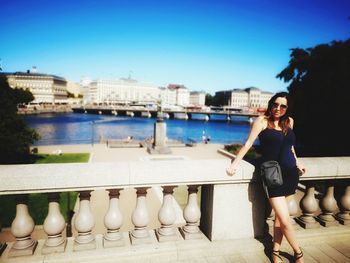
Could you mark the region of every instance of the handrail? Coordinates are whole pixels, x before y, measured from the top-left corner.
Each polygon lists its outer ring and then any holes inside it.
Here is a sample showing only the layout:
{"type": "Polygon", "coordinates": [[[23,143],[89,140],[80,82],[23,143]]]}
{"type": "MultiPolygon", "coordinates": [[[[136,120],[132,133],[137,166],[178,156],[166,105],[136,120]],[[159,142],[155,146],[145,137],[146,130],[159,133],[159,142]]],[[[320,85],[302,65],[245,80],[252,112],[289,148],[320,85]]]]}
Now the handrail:
{"type": "MultiPolygon", "coordinates": [[[[107,189],[119,187],[160,186],[171,185],[191,185],[240,183],[251,181],[254,177],[254,166],[243,160],[235,176],[227,176],[225,170],[229,163],[229,160],[220,159],[200,160],[172,160],[170,156],[157,159],[156,164],[153,160],[145,161],[145,160],[122,162],[88,163],[50,164],[6,165],[0,165],[0,195],[46,192],[79,191],[101,189],[107,189]]],[[[341,179],[350,178],[350,157],[312,157],[310,158],[300,158],[307,168],[306,174],[300,180],[341,179]]]]}

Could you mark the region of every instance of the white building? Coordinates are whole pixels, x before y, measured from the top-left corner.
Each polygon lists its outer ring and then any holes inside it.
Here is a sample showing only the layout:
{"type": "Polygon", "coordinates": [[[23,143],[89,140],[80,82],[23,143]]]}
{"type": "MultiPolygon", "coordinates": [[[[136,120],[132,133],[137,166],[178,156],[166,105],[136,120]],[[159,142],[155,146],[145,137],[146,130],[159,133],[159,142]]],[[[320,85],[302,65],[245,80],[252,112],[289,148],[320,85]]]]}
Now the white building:
{"type": "Polygon", "coordinates": [[[190,102],[190,92],[184,85],[170,84],[168,85],[168,89],[176,91],[176,105],[184,107],[189,106],[190,102]]]}
{"type": "Polygon", "coordinates": [[[18,88],[26,90],[27,88],[34,95],[34,100],[30,103],[37,104],[41,103],[46,104],[56,104],[67,103],[67,83],[66,79],[58,76],[47,74],[37,73],[34,66],[32,71],[23,72],[5,73],[0,73],[7,76],[8,82],[11,88],[18,88]]]}
{"type": "Polygon", "coordinates": [[[100,80],[92,81],[89,85],[88,99],[87,102],[89,103],[102,104],[119,104],[142,103],[146,104],[151,103],[157,103],[160,99],[160,90],[157,86],[149,84],[139,82],[136,80],[128,78],[128,79],[123,78],[118,80],[100,80]]]}
{"type": "Polygon", "coordinates": [[[175,105],[176,105],[177,95],[176,91],[175,89],[171,89],[163,87],[161,89],[160,87],[161,97],[161,102],[163,107],[168,108],[166,107],[171,107],[175,105]]]}
{"type": "Polygon", "coordinates": [[[248,107],[249,103],[249,97],[248,93],[244,90],[239,89],[235,89],[231,91],[231,96],[228,105],[235,108],[243,108],[248,107]]]}
{"type": "Polygon", "coordinates": [[[193,106],[203,106],[205,105],[205,101],[206,93],[202,91],[198,92],[199,91],[192,91],[194,92],[190,92],[190,104],[193,106]]]}
{"type": "Polygon", "coordinates": [[[216,92],[215,96],[221,105],[229,106],[235,108],[242,108],[240,109],[247,108],[255,109],[262,108],[267,108],[269,99],[273,96],[273,93],[265,91],[261,91],[260,89],[253,87],[243,89],[236,89],[216,92]]]}

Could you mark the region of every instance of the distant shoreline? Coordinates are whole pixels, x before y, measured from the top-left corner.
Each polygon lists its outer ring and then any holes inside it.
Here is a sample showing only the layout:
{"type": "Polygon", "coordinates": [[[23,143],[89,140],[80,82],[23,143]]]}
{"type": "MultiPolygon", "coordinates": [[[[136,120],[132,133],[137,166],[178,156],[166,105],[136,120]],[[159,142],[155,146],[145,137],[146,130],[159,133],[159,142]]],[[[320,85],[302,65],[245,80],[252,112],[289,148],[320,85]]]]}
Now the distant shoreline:
{"type": "Polygon", "coordinates": [[[73,111],[70,105],[37,105],[33,106],[25,108],[18,108],[18,114],[23,115],[34,115],[38,114],[57,113],[72,113],[73,111]]]}

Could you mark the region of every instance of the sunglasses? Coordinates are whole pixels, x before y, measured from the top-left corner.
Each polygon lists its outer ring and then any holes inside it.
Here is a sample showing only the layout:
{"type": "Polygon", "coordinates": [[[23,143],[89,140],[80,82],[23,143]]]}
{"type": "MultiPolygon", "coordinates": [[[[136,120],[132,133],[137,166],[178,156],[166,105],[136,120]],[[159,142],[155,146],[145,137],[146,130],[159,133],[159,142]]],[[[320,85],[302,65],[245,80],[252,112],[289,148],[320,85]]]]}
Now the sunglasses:
{"type": "Polygon", "coordinates": [[[281,108],[279,109],[285,110],[289,107],[288,106],[284,104],[274,103],[272,104],[272,108],[277,109],[279,107],[281,108]]]}

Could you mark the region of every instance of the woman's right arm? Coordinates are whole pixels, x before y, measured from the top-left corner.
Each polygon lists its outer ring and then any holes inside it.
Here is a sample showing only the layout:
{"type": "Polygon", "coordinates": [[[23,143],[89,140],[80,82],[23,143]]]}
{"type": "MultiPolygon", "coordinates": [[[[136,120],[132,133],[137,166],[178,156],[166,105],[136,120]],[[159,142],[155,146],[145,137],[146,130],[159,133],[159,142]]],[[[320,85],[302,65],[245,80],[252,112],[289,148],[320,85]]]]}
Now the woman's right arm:
{"type": "Polygon", "coordinates": [[[227,174],[231,176],[234,175],[237,169],[239,162],[240,162],[251,147],[261,131],[263,130],[264,126],[264,116],[259,116],[254,122],[248,138],[243,146],[239,151],[235,159],[231,162],[230,166],[226,169],[227,174]]]}

